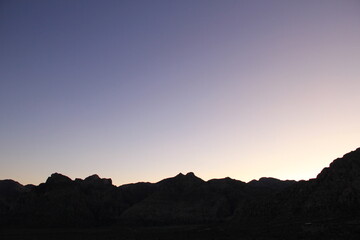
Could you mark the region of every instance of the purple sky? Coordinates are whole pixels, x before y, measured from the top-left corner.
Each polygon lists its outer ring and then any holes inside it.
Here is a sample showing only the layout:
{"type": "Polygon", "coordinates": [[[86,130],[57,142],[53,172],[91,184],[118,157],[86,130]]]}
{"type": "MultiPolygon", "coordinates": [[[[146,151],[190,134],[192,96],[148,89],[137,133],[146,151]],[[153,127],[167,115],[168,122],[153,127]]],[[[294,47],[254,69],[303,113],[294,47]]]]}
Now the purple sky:
{"type": "Polygon", "coordinates": [[[60,172],[72,178],[83,177],[96,173],[103,177],[111,177],[116,185],[139,181],[157,181],[163,178],[190,171],[205,179],[224,177],[228,176],[245,181],[265,176],[287,179],[311,179],[335,158],[360,146],[360,12],[360,1],[323,0],[307,1],[183,1],[92,1],[84,0],[34,1],[2,0],[0,7],[0,179],[11,178],[24,183],[41,183],[53,172],[60,172]]]}

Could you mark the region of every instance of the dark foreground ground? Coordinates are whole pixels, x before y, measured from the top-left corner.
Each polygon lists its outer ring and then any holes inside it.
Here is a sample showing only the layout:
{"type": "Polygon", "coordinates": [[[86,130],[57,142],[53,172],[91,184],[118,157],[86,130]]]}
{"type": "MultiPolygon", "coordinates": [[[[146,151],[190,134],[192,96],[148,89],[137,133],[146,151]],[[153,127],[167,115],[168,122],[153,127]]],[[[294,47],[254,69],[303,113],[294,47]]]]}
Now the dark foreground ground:
{"type": "Polygon", "coordinates": [[[302,239],[310,240],[314,239],[338,240],[342,239],[351,240],[360,239],[360,221],[348,221],[340,223],[335,221],[326,221],[327,222],[304,223],[286,223],[269,226],[253,226],[233,227],[225,225],[204,225],[153,227],[123,227],[116,226],[108,227],[86,228],[46,228],[42,229],[36,228],[4,228],[0,229],[0,239],[5,240],[64,240],[140,240],[236,240],[249,240],[302,239]]]}
{"type": "Polygon", "coordinates": [[[218,229],[213,229],[206,226],[173,226],[171,227],[145,227],[141,228],[117,227],[78,229],[63,229],[59,228],[47,229],[2,229],[0,232],[0,239],[23,240],[61,240],[65,239],[70,240],[83,240],[135,240],[146,239],[153,240],[172,239],[176,240],[185,239],[225,239],[232,239],[226,233],[218,229]]]}

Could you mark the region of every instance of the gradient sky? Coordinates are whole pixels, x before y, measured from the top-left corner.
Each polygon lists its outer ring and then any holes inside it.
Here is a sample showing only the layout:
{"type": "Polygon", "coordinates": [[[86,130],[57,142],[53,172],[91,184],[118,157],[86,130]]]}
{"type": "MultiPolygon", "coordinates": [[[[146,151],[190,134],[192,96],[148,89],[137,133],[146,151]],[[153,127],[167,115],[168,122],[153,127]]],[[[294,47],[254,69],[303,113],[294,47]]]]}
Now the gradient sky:
{"type": "Polygon", "coordinates": [[[37,1],[1,0],[0,8],[0,179],[12,178],[24,184],[44,182],[51,173],[60,172],[72,178],[83,178],[95,173],[112,179],[115,185],[140,181],[154,182],[164,178],[191,171],[203,179],[230,177],[245,181],[265,176],[283,179],[312,179],[334,159],[360,146],[360,1],[330,0],[300,1],[244,1],[186,1],[97,1],[81,0],[37,1]]]}

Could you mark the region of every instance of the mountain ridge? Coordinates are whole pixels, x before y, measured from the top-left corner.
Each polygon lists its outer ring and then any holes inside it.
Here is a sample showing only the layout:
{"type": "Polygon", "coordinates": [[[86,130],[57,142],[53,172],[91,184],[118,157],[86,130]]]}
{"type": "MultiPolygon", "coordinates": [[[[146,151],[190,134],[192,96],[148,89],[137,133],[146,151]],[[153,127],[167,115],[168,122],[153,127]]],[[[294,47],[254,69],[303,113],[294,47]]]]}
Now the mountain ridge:
{"type": "MultiPolygon", "coordinates": [[[[114,186],[109,178],[100,178],[96,173],[84,179],[77,178],[73,180],[66,176],[59,173],[53,173],[45,182],[35,186],[24,186],[12,180],[0,180],[0,226],[49,227],[57,226],[72,227],[121,225],[122,226],[154,226],[208,224],[220,225],[224,223],[231,228],[240,230],[247,234],[254,234],[248,230],[258,226],[278,226],[285,223],[291,223],[299,227],[296,231],[301,232],[305,223],[307,227],[314,222],[320,223],[324,225],[311,225],[316,233],[320,233],[329,226],[325,222],[334,221],[338,224],[344,224],[348,221],[360,221],[360,166],[360,148],[336,159],[321,171],[316,178],[305,181],[282,180],[266,177],[246,183],[229,177],[204,181],[191,172],[164,179],[155,183],[143,182],[114,186]]],[[[360,225],[350,225],[360,232],[360,225]]],[[[345,230],[350,227],[345,225],[345,230]]]]}

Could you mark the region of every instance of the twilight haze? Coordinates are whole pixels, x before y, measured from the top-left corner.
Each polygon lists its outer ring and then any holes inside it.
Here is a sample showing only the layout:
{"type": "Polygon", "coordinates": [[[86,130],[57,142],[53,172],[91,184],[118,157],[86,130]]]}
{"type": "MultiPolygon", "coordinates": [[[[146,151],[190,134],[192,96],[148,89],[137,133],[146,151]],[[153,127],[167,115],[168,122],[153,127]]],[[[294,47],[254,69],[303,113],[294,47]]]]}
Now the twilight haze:
{"type": "Polygon", "coordinates": [[[111,177],[116,185],[140,181],[156,181],[179,173],[192,171],[204,179],[230,177],[245,181],[265,176],[283,179],[308,179],[314,177],[335,158],[360,146],[360,1],[339,1],[325,0],[311,1],[186,1],[90,1],[86,0],[32,1],[2,1],[0,6],[0,179],[12,178],[24,184],[44,182],[51,173],[60,172],[72,178],[88,176],[95,173],[103,177],[111,177]]]}

